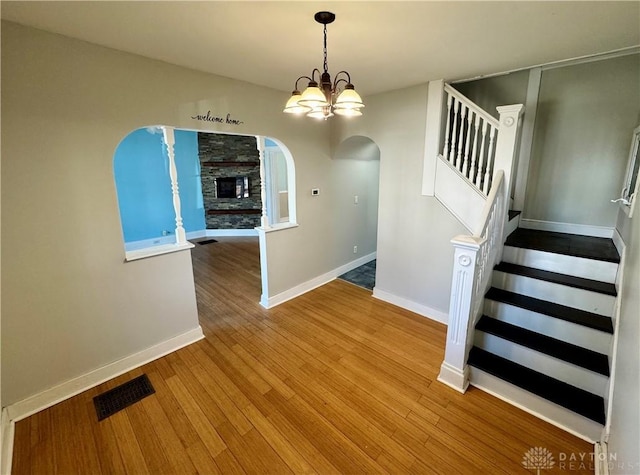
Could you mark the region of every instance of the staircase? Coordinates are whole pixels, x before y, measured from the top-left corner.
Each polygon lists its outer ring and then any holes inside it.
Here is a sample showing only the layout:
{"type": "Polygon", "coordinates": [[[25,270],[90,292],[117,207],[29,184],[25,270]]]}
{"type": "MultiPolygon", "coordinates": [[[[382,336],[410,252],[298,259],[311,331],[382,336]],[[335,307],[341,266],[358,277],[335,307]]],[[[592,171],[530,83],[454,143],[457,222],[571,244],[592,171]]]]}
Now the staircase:
{"type": "Polygon", "coordinates": [[[509,211],[522,105],[498,107],[498,121],[449,85],[429,84],[429,104],[435,104],[426,121],[436,130],[424,146],[434,157],[426,157],[423,190],[433,189],[433,194],[472,234],[460,234],[451,240],[454,250],[446,348],[437,380],[462,393],[472,384],[587,440],[600,441],[606,422],[610,385],[614,322],[617,300],[616,286],[620,257],[612,239],[519,228],[519,212],[509,211]]]}
{"type": "Polygon", "coordinates": [[[490,287],[485,296],[482,315],[476,325],[468,361],[471,383],[587,439],[599,440],[605,422],[606,404],[610,372],[609,356],[613,330],[612,319],[617,295],[615,285],[620,257],[611,239],[599,238],[518,228],[506,239],[501,261],[494,267],[490,287]]]}

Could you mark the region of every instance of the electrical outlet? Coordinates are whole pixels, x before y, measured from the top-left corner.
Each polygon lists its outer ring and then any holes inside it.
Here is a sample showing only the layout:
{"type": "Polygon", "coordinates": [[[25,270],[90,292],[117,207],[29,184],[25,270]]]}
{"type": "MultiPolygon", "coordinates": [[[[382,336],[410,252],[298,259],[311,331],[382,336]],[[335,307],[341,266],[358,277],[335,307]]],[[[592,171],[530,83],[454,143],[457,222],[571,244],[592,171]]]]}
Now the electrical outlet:
{"type": "Polygon", "coordinates": [[[358,195],[355,195],[354,198],[354,204],[358,204],[359,203],[359,199],[358,195]]]}
{"type": "Polygon", "coordinates": [[[353,248],[353,253],[356,254],[357,254],[358,248],[356,244],[353,248]]]}

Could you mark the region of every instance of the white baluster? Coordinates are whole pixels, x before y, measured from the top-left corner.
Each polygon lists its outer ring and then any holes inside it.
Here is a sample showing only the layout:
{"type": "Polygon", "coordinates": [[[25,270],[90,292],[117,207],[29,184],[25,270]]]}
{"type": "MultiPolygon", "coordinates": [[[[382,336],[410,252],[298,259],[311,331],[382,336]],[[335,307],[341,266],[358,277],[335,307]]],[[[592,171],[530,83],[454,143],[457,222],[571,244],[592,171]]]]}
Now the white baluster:
{"type": "Polygon", "coordinates": [[[492,126],[490,128],[490,135],[489,146],[485,170],[485,174],[483,182],[483,191],[485,195],[488,194],[493,170],[493,149],[495,140],[496,128],[492,126]]]}
{"type": "Polygon", "coordinates": [[[454,166],[461,171],[463,167],[462,158],[463,147],[462,146],[463,142],[463,138],[464,126],[466,115],[468,111],[467,106],[461,103],[460,106],[460,124],[458,128],[458,132],[456,148],[456,157],[454,166]]]}
{"type": "Polygon", "coordinates": [[[260,179],[261,183],[260,188],[262,208],[261,221],[261,227],[266,229],[270,227],[268,218],[267,213],[267,207],[266,202],[267,198],[266,183],[265,151],[265,142],[264,137],[257,136],[257,147],[259,152],[260,172],[260,179]]]}
{"type": "Polygon", "coordinates": [[[487,130],[488,124],[486,120],[483,120],[482,127],[482,140],[480,150],[480,154],[478,172],[478,177],[476,181],[476,185],[478,189],[482,190],[481,186],[485,165],[486,141],[487,130]]]}
{"type": "Polygon", "coordinates": [[[469,165],[470,167],[469,158],[469,152],[471,140],[471,130],[473,119],[473,111],[469,110],[468,112],[467,123],[466,144],[464,153],[462,171],[465,176],[469,177],[469,165]]]}
{"type": "Polygon", "coordinates": [[[173,203],[175,215],[175,220],[176,226],[175,230],[176,240],[176,244],[186,244],[186,235],[181,214],[181,203],[179,193],[179,189],[177,171],[175,161],[174,145],[175,145],[174,131],[173,127],[162,127],[164,142],[167,148],[169,163],[169,171],[171,183],[173,203]]]}
{"type": "Polygon", "coordinates": [[[450,138],[450,127],[451,115],[452,97],[449,93],[447,96],[447,108],[445,129],[445,133],[444,146],[442,156],[446,159],[448,159],[449,148],[450,138]]]}
{"type": "Polygon", "coordinates": [[[475,117],[474,126],[475,130],[473,142],[473,147],[471,157],[471,168],[470,172],[469,177],[472,183],[477,186],[476,177],[477,154],[478,136],[480,125],[480,116],[476,113],[475,117]]]}
{"type": "Polygon", "coordinates": [[[451,139],[448,160],[450,163],[454,164],[455,160],[455,150],[458,139],[457,126],[457,120],[460,103],[456,98],[453,98],[453,110],[454,112],[451,127],[451,139]]]}

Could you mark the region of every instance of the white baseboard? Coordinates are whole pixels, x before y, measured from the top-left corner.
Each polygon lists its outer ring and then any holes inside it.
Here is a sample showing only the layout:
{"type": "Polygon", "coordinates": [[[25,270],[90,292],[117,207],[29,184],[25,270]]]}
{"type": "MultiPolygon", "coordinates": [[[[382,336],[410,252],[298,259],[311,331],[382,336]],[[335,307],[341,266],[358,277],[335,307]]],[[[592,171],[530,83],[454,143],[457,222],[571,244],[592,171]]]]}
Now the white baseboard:
{"type": "Polygon", "coordinates": [[[0,462],[0,474],[11,474],[14,437],[15,422],[11,421],[9,418],[7,407],[2,409],[0,428],[1,433],[0,462]]]}
{"type": "Polygon", "coordinates": [[[608,227],[555,222],[520,218],[520,227],[530,229],[549,231],[572,234],[582,235],[596,237],[612,238],[614,233],[614,228],[608,227]]]}
{"type": "MultiPolygon", "coordinates": [[[[6,407],[8,420],[14,423],[111,379],[159,358],[204,338],[203,329],[199,326],[192,330],[155,345],[142,351],[96,369],[78,377],[72,379],[6,407]]],[[[3,425],[4,423],[4,411],[3,413],[3,425]]],[[[3,447],[5,442],[3,438],[3,447]]]]}
{"type": "Polygon", "coordinates": [[[267,309],[272,308],[276,306],[301,295],[325,284],[335,279],[339,276],[371,261],[376,259],[377,252],[373,252],[339,267],[328,272],[271,297],[268,297],[263,294],[261,298],[260,304],[267,309]]]}
{"type": "Polygon", "coordinates": [[[609,475],[609,465],[608,444],[605,442],[596,442],[594,445],[594,449],[595,475],[609,475]]]}
{"type": "Polygon", "coordinates": [[[406,309],[440,323],[447,324],[448,320],[448,314],[439,310],[427,306],[383,290],[378,287],[374,287],[373,292],[374,297],[402,308],[406,309]]]}
{"type": "Polygon", "coordinates": [[[188,240],[197,239],[201,238],[206,237],[206,230],[199,230],[197,231],[187,232],[186,235],[186,239],[188,240]]]}
{"type": "Polygon", "coordinates": [[[237,237],[254,236],[258,236],[258,233],[256,229],[252,228],[253,229],[206,229],[206,237],[237,237]]]}
{"type": "Polygon", "coordinates": [[[463,394],[466,392],[469,384],[469,367],[465,365],[463,372],[443,361],[437,380],[442,383],[463,394]]]}
{"type": "Polygon", "coordinates": [[[625,244],[623,239],[616,228],[614,228],[613,232],[612,239],[617,250],[620,255],[621,256],[622,256],[624,248],[625,248],[625,244]]]}

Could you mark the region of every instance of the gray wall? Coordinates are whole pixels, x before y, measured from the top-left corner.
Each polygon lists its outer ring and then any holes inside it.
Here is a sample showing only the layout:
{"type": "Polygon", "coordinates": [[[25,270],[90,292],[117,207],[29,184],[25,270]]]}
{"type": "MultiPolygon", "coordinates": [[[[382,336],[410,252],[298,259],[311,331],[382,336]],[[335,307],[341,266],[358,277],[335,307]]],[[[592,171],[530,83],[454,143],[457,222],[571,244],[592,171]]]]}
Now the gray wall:
{"type": "Polygon", "coordinates": [[[613,408],[611,420],[611,434],[609,442],[609,452],[617,455],[617,461],[612,464],[612,473],[619,474],[640,473],[640,404],[640,236],[640,215],[636,208],[634,218],[629,220],[623,211],[619,211],[617,227],[626,245],[624,282],[620,290],[621,300],[621,308],[618,334],[617,365],[613,395],[613,408]]]}
{"type": "Polygon", "coordinates": [[[190,252],[186,251],[126,263],[113,175],[113,154],[120,140],[136,128],[160,124],[195,130],[275,137],[287,145],[296,162],[299,228],[268,233],[269,287],[272,296],[348,262],[325,244],[333,242],[342,249],[352,246],[351,236],[344,245],[335,239],[336,218],[334,211],[313,200],[309,192],[312,184],[327,189],[333,175],[329,149],[329,125],[287,116],[281,111],[288,94],[155,61],[9,23],[2,22],[2,265],[2,403],[6,406],[198,327],[190,252]],[[209,111],[222,117],[229,113],[244,124],[213,123],[192,119],[209,111]]]}
{"type": "Polygon", "coordinates": [[[365,114],[356,121],[335,121],[332,137],[334,148],[345,139],[354,135],[370,137],[380,148],[380,198],[379,202],[376,289],[402,300],[413,308],[429,312],[447,313],[449,305],[453,252],[450,240],[456,235],[467,231],[435,198],[421,195],[426,118],[427,84],[364,98],[367,104],[365,114]]]}
{"type": "Polygon", "coordinates": [[[632,131],[640,122],[640,54],[548,70],[542,74],[529,177],[523,218],[554,222],[615,227],[618,207],[609,201],[619,196],[626,167],[629,143],[632,131]]]}
{"type": "Polygon", "coordinates": [[[496,110],[497,106],[516,104],[524,104],[526,100],[528,82],[529,78],[529,71],[525,70],[503,75],[461,83],[453,84],[453,87],[459,91],[483,109],[497,118],[499,116],[496,110]]]}

